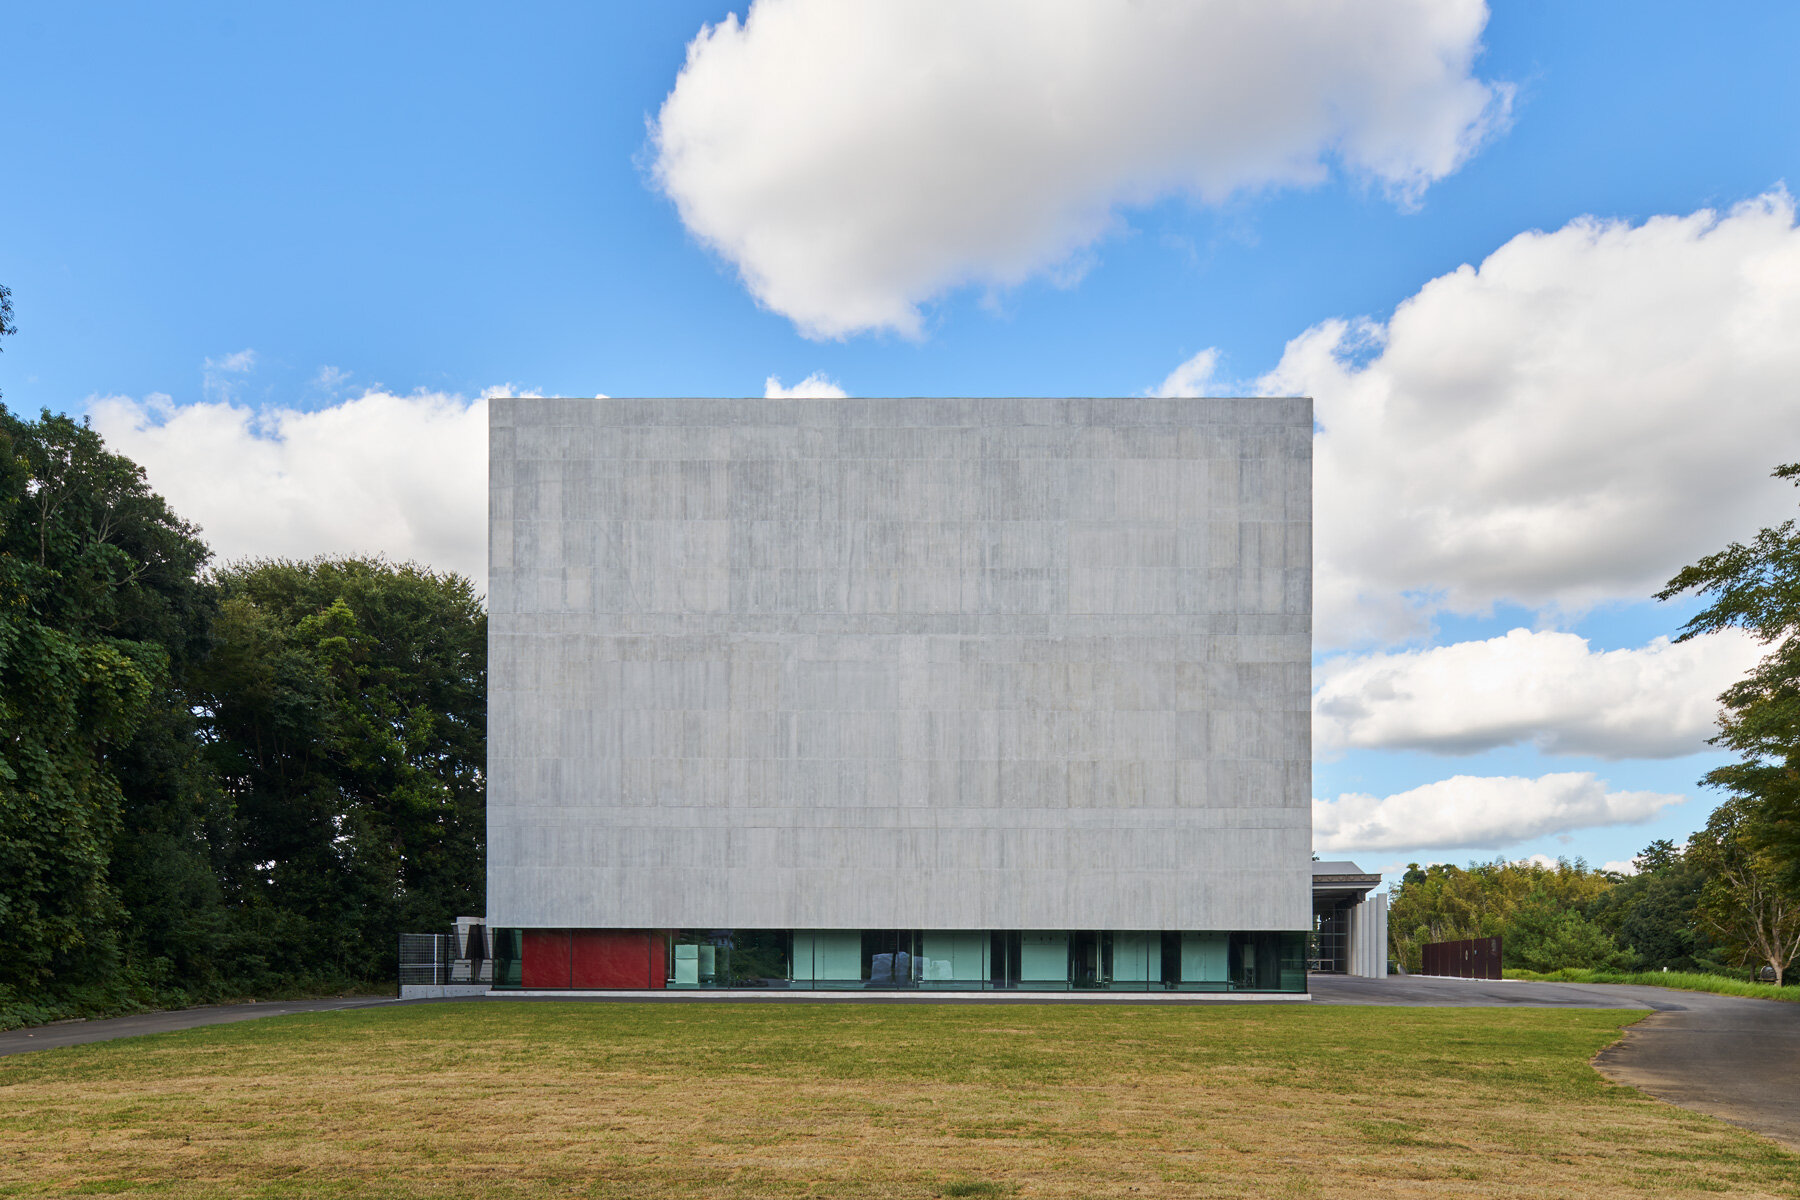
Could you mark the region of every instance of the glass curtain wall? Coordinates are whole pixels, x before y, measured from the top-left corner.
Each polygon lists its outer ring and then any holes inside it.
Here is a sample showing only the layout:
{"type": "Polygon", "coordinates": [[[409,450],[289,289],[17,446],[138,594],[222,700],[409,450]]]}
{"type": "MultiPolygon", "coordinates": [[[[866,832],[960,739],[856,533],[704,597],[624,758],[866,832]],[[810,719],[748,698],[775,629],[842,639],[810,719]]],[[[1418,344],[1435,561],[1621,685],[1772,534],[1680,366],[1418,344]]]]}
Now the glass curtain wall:
{"type": "Polygon", "coordinates": [[[1320,904],[1315,907],[1312,952],[1310,956],[1312,969],[1328,973],[1344,973],[1348,968],[1348,940],[1350,904],[1334,901],[1328,905],[1320,904]]]}
{"type": "MultiPolygon", "coordinates": [[[[688,930],[614,931],[644,936],[652,945],[646,959],[657,978],[630,985],[675,989],[744,989],[978,991],[1304,991],[1309,932],[954,930],[688,930]]],[[[501,929],[494,932],[497,988],[570,987],[580,972],[570,974],[562,958],[532,950],[542,932],[501,929]]],[[[571,942],[579,942],[583,931],[570,931],[571,942]]]]}

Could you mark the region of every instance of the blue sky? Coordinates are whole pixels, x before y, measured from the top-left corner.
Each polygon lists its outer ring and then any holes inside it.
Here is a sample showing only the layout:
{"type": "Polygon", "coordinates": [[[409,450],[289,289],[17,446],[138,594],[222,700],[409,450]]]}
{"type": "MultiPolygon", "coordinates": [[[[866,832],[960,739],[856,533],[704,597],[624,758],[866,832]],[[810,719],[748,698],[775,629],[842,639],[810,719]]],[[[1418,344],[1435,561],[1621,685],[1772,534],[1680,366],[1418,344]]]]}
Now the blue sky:
{"type": "Polygon", "coordinates": [[[20,333],[0,353],[0,390],[12,409],[84,412],[230,555],[378,550],[478,571],[481,393],[761,395],[770,377],[863,395],[1309,391],[1320,399],[1320,690],[1338,715],[1322,725],[1314,793],[1337,815],[1330,847],[1375,868],[1415,859],[1571,854],[1620,862],[1655,836],[1685,837],[1715,802],[1693,783],[1712,762],[1694,701],[1748,662],[1745,645],[1660,649],[1690,606],[1651,604],[1648,592],[1692,557],[1789,515],[1794,500],[1766,471],[1800,456],[1800,381],[1785,315],[1800,314],[1800,254],[1789,187],[1800,161],[1800,9],[1786,5],[1374,3],[1311,20],[1230,18],[1199,4],[1148,34],[1117,14],[1097,34],[1084,4],[945,6],[925,13],[781,0],[698,42],[701,31],[745,4],[17,6],[0,38],[8,117],[0,174],[0,282],[12,288],[20,333]],[[1363,319],[1377,335],[1333,337],[1329,322],[1363,319]],[[1312,118],[1280,108],[1288,94],[1317,102],[1312,118]],[[1412,92],[1381,90],[1414,70],[1412,92]]]}

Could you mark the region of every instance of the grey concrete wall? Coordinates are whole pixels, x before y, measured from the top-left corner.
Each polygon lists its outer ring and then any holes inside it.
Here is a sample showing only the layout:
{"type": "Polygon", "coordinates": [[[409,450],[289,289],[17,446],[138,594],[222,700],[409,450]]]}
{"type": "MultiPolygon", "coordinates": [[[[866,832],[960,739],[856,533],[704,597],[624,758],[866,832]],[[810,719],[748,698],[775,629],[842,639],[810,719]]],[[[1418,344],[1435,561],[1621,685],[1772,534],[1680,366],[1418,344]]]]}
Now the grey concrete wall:
{"type": "Polygon", "coordinates": [[[668,400],[491,400],[489,916],[494,926],[901,928],[1302,929],[1310,922],[1311,402],[1302,399],[668,400]]]}
{"type": "Polygon", "coordinates": [[[1354,976],[1384,979],[1387,975],[1389,936],[1387,894],[1378,892],[1353,907],[1350,911],[1347,973],[1354,976]]]}

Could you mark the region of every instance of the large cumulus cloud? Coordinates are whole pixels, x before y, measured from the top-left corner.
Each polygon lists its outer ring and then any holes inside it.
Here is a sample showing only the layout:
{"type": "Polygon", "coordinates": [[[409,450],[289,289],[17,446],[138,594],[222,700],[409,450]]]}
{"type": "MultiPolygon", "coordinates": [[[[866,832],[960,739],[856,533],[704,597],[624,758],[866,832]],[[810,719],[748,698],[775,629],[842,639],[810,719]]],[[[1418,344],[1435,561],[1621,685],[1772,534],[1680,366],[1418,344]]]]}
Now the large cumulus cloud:
{"type": "Polygon", "coordinates": [[[1044,272],[1070,272],[1074,257],[1106,233],[1120,208],[1177,193],[1213,203],[1241,193],[1321,181],[1334,163],[1408,201],[1461,164],[1506,115],[1511,92],[1472,73],[1488,11],[1481,0],[1144,0],[1129,4],[1084,0],[756,0],[747,13],[701,29],[652,128],[653,175],[693,234],[732,263],[758,300],[816,337],[883,329],[917,333],[921,303],[959,284],[1010,285],[1044,272]]]}
{"type": "Polygon", "coordinates": [[[1510,745],[1530,745],[1545,753],[1589,755],[1611,759],[1672,757],[1700,752],[1717,729],[1718,695],[1748,672],[1766,648],[1734,628],[1679,644],[1661,637],[1642,647],[1597,652],[1586,639],[1569,632],[1516,629],[1503,636],[1430,648],[1341,656],[1319,667],[1313,705],[1315,745],[1324,752],[1347,749],[1417,750],[1443,754],[1469,754],[1510,745]]]}
{"type": "MultiPolygon", "coordinates": [[[[1605,602],[1645,600],[1684,564],[1792,514],[1794,489],[1769,479],[1774,465],[1800,458],[1800,238],[1792,197],[1778,189],[1727,211],[1656,217],[1639,224],[1582,217],[1557,230],[1520,233],[1483,260],[1431,280],[1383,322],[1329,319],[1292,340],[1276,368],[1250,386],[1256,392],[1313,395],[1321,429],[1315,449],[1318,634],[1327,647],[1419,635],[1435,612],[1479,613],[1503,601],[1563,617],[1605,602]]],[[[1217,392],[1208,357],[1174,370],[1163,391],[1217,392]]]]}
{"type": "Polygon", "coordinates": [[[1642,791],[1614,791],[1590,772],[1564,772],[1535,777],[1480,777],[1459,775],[1384,797],[1355,793],[1313,802],[1314,849],[1338,853],[1436,849],[1497,850],[1530,839],[1583,828],[1644,823],[1686,798],[1680,795],[1642,791]]]}

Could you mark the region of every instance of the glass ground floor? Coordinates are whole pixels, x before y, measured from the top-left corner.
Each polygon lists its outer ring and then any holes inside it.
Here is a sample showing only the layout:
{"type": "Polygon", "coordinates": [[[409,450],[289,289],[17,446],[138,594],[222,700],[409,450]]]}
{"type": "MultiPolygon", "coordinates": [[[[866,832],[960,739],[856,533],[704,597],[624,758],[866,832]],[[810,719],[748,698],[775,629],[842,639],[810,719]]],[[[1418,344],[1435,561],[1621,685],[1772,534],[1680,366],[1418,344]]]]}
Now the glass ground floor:
{"type": "Polygon", "coordinates": [[[990,930],[550,929],[497,928],[493,931],[494,987],[530,989],[704,989],[708,988],[1080,991],[1222,991],[1305,992],[1308,932],[990,930]]]}

